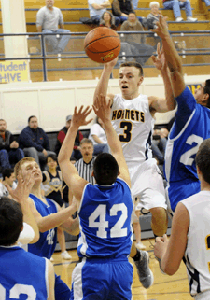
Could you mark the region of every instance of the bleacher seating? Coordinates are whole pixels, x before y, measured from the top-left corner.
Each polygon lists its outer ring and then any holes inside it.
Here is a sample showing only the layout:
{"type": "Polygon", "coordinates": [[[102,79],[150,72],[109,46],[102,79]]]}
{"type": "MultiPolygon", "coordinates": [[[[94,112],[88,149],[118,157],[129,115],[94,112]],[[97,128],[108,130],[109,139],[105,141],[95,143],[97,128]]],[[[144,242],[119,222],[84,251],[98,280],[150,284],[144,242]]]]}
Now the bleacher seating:
{"type": "MultiPolygon", "coordinates": [[[[69,57],[65,59],[52,59],[50,54],[47,60],[48,80],[53,81],[57,81],[61,79],[66,80],[85,79],[93,79],[100,76],[102,65],[94,62],[87,58],[84,52],[83,42],[85,34],[93,27],[84,24],[79,21],[80,17],[89,17],[88,0],[69,1],[65,0],[57,0],[55,5],[61,9],[64,17],[64,27],[72,32],[84,32],[84,36],[72,36],[62,56],[69,57]],[[79,59],[74,57],[79,55],[79,59]]],[[[191,30],[209,30],[209,12],[201,0],[191,0],[191,4],[193,11],[193,16],[198,17],[198,22],[188,22],[186,21],[178,23],[174,21],[174,15],[172,10],[161,9],[162,14],[168,16],[168,20],[169,30],[182,32],[183,31],[189,32],[191,30]]],[[[43,81],[43,72],[42,74],[43,63],[41,58],[35,60],[31,59],[36,55],[41,55],[41,49],[40,38],[30,36],[28,40],[28,47],[31,58],[30,65],[32,81],[43,81]]],[[[209,72],[207,71],[209,60],[209,56],[205,55],[191,56],[185,55],[182,62],[186,65],[184,69],[185,73],[190,74],[199,74],[209,72]],[[193,64],[202,64],[202,68],[192,68],[193,64]]],[[[180,42],[185,41],[187,49],[193,48],[195,51],[190,51],[187,53],[194,53],[199,48],[203,48],[208,49],[210,44],[210,36],[201,37],[201,35],[197,36],[192,34],[188,36],[176,34],[175,41],[180,42]]],[[[25,0],[25,12],[27,28],[27,32],[36,32],[35,21],[36,14],[39,8],[45,5],[45,0],[39,0],[35,1],[29,0],[25,0]]],[[[136,12],[137,15],[146,17],[150,10],[148,1],[143,0],[139,2],[136,12]]],[[[153,68],[152,60],[150,58],[145,65],[145,75],[151,77],[158,76],[159,72],[153,68]]],[[[0,39],[0,53],[3,58],[3,39],[0,39]]],[[[152,44],[152,39],[148,36],[147,43],[152,44]]],[[[2,20],[0,17],[0,32],[2,32],[2,20]]],[[[113,76],[117,76],[117,70],[114,69],[113,76]]],[[[182,16],[186,19],[185,13],[182,9],[182,16]]]]}

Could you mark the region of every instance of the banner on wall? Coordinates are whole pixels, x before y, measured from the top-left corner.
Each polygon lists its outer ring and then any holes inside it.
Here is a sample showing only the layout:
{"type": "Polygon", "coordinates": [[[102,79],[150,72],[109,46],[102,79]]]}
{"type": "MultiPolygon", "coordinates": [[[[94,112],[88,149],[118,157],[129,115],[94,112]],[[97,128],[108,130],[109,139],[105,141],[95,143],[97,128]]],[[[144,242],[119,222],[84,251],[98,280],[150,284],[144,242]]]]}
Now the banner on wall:
{"type": "Polygon", "coordinates": [[[194,96],[195,89],[197,89],[202,85],[198,84],[193,84],[195,85],[188,85],[188,86],[194,96]]]}
{"type": "Polygon", "coordinates": [[[22,60],[7,60],[9,61],[0,62],[0,83],[9,83],[22,82],[29,81],[28,74],[29,74],[28,69],[28,65],[26,61],[22,60]]]}

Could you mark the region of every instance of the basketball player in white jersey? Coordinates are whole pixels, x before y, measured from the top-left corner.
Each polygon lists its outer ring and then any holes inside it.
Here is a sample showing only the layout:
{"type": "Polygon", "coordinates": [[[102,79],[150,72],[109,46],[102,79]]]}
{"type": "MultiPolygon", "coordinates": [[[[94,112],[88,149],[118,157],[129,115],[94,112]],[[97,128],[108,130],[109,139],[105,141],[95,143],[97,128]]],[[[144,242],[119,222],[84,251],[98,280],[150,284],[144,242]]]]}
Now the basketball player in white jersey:
{"type": "Polygon", "coordinates": [[[181,201],[177,204],[173,220],[171,236],[169,242],[166,236],[156,238],[156,242],[154,251],[155,255],[161,259],[161,269],[169,275],[173,275],[178,269],[182,259],[182,257],[187,268],[189,280],[190,293],[196,300],[205,299],[210,299],[210,274],[209,270],[210,260],[210,181],[210,139],[207,139],[202,143],[196,156],[196,163],[198,176],[201,183],[201,191],[187,199],[181,201]]]}
{"type": "Polygon", "coordinates": [[[155,121],[154,117],[156,112],[162,113],[170,111],[175,109],[175,103],[170,78],[163,54],[159,45],[157,58],[153,57],[156,68],[160,70],[163,79],[165,90],[165,99],[161,99],[155,96],[149,96],[139,94],[139,88],[144,79],[143,70],[140,64],[133,62],[124,63],[120,65],[119,74],[119,85],[121,92],[119,95],[107,94],[108,82],[112,71],[118,59],[116,59],[104,65],[104,69],[94,94],[94,103],[100,94],[106,95],[111,99],[112,107],[111,119],[114,128],[118,134],[123,149],[123,153],[130,172],[132,187],[132,193],[134,199],[136,197],[140,199],[138,210],[143,208],[152,213],[151,225],[153,232],[156,236],[162,236],[167,230],[167,219],[165,194],[161,175],[155,160],[152,156],[149,147],[153,127],[155,121]]]}

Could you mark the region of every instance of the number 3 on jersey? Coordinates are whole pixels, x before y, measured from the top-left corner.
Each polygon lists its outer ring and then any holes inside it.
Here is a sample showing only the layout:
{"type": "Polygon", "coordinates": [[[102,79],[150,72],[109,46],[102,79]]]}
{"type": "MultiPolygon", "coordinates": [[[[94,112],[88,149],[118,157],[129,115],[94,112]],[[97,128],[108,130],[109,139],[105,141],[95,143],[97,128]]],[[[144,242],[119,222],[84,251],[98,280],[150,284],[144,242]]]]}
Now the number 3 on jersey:
{"type": "MultiPolygon", "coordinates": [[[[109,214],[111,216],[116,216],[120,211],[121,213],[119,219],[115,225],[110,229],[110,237],[113,238],[118,238],[123,237],[127,235],[127,228],[122,228],[128,216],[127,206],[123,203],[119,203],[121,204],[114,204],[111,208],[109,214]]],[[[107,238],[107,232],[105,229],[109,227],[108,225],[108,221],[105,220],[106,212],[106,205],[104,204],[100,204],[93,212],[90,216],[89,219],[89,227],[94,227],[99,229],[96,231],[96,235],[101,238],[107,238]],[[97,218],[99,218],[99,221],[96,221],[97,218]]]]}
{"type": "Polygon", "coordinates": [[[124,135],[119,135],[119,138],[120,142],[123,142],[127,143],[131,141],[132,135],[133,124],[130,122],[129,122],[124,121],[120,123],[120,128],[124,129],[123,134],[124,135]]]}

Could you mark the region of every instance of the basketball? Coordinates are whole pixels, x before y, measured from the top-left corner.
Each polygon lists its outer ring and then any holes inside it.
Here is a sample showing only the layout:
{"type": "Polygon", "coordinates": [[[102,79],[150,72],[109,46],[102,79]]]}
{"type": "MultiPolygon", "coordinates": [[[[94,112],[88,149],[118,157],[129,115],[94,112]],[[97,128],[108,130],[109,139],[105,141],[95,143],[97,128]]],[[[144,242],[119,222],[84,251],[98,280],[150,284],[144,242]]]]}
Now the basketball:
{"type": "Polygon", "coordinates": [[[87,55],[90,59],[96,62],[101,63],[105,63],[110,61],[117,57],[118,57],[120,50],[120,39],[118,33],[115,31],[106,27],[99,27],[90,31],[85,38],[84,43],[84,48],[87,55]]]}

